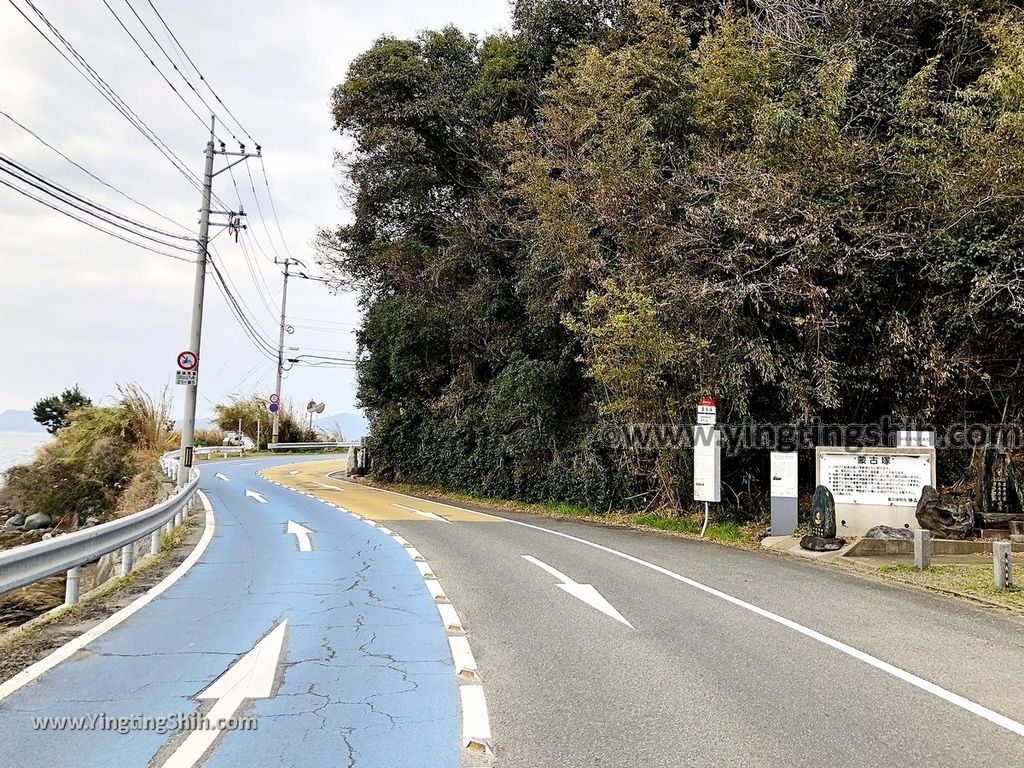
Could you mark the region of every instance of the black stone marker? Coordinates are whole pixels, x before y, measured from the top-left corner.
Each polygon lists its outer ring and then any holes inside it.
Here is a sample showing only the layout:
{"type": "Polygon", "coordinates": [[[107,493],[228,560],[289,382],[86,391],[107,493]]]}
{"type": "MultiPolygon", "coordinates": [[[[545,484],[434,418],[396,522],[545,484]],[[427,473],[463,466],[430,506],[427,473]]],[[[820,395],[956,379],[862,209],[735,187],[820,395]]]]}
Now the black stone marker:
{"type": "Polygon", "coordinates": [[[820,485],[815,488],[811,503],[811,535],[803,537],[800,542],[800,547],[812,551],[836,551],[845,545],[845,539],[836,538],[836,528],[835,505],[832,494],[826,486],[820,485]]]}
{"type": "Polygon", "coordinates": [[[832,539],[836,537],[836,527],[835,506],[833,496],[827,487],[819,484],[813,493],[811,504],[811,524],[812,536],[825,539],[832,539]]]}

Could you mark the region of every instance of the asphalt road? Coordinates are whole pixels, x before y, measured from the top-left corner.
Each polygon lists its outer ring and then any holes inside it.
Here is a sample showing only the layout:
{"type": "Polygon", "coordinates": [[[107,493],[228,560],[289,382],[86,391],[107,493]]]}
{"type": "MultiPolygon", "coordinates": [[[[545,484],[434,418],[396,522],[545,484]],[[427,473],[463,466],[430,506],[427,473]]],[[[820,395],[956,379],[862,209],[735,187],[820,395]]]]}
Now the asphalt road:
{"type": "Polygon", "coordinates": [[[199,563],[173,587],[76,657],[0,702],[0,766],[176,765],[241,766],[273,765],[448,768],[460,765],[541,768],[752,766],[1020,766],[1024,757],[1024,624],[966,603],[771,555],[651,534],[513,513],[486,514],[353,484],[331,476],[341,462],[283,460],[208,464],[202,481],[217,515],[216,535],[199,563]],[[195,754],[194,734],[34,730],[32,716],[209,713],[218,707],[256,718],[258,730],[225,732],[195,754]],[[478,731],[488,725],[493,757],[461,749],[468,717],[478,731]],[[489,719],[460,699],[467,689],[484,690],[489,719]],[[457,610],[461,629],[443,625],[439,603],[457,610]],[[469,671],[453,654],[467,638],[471,651],[469,671]],[[222,682],[249,667],[244,689],[222,682]]]}
{"type": "Polygon", "coordinates": [[[869,580],[824,566],[655,534],[506,512],[477,515],[444,505],[314,475],[325,466],[279,479],[381,522],[415,544],[429,562],[465,623],[487,695],[498,766],[542,768],[749,766],[1024,766],[1024,624],[956,600],[869,580]],[[591,584],[633,628],[556,586],[560,579],[522,556],[528,555],[580,584],[591,584]],[[1001,714],[1013,722],[991,722],[1001,714]],[[451,520],[447,524],[418,512],[451,520]]]}
{"type": "Polygon", "coordinates": [[[413,562],[387,536],[325,505],[257,478],[254,471],[275,461],[212,463],[204,466],[201,484],[216,513],[215,535],[200,561],[170,589],[76,656],[0,702],[0,766],[68,768],[163,765],[182,747],[185,736],[158,732],[153,724],[215,708],[220,698],[196,699],[258,644],[284,622],[282,647],[258,661],[268,674],[268,689],[243,700],[234,715],[255,717],[256,729],[224,732],[210,749],[200,749],[194,761],[187,746],[169,765],[203,764],[215,768],[259,766],[459,766],[460,720],[449,647],[435,607],[413,562]],[[313,550],[301,552],[296,534],[286,532],[289,519],[313,530],[313,550]],[[81,726],[39,726],[39,717],[87,718],[81,726]],[[144,729],[130,726],[131,718],[151,718],[144,729]],[[123,720],[125,733],[114,730],[123,720]]]}

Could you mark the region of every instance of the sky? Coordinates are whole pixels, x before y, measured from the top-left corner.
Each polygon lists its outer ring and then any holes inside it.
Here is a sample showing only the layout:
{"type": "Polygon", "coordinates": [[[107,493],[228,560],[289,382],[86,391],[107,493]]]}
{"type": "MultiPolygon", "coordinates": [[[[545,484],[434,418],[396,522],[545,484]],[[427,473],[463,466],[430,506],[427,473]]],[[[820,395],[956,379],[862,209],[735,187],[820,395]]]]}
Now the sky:
{"type": "MultiPolygon", "coordinates": [[[[343,79],[349,63],[383,34],[407,37],[451,23],[479,35],[508,27],[508,0],[219,0],[152,0],[154,5],[223,103],[260,144],[278,221],[274,218],[258,159],[233,169],[237,192],[227,171],[214,178],[214,191],[230,208],[245,207],[248,228],[237,245],[226,232],[212,241],[214,256],[245,311],[271,346],[277,347],[282,275],[272,259],[293,256],[316,273],[314,239],[319,228],[336,226],[348,217],[333,159],[348,143],[332,129],[328,94],[343,79]]],[[[5,364],[0,375],[0,410],[30,408],[37,399],[77,383],[97,402],[111,403],[118,384],[137,383],[153,395],[168,385],[179,413],[185,388],[173,385],[177,354],[188,347],[195,265],[143,250],[95,231],[0,185],[0,324],[5,364]]],[[[158,213],[160,217],[98,183],[0,114],[0,154],[122,215],[184,237],[197,226],[200,194],[18,14],[15,5],[42,27],[26,0],[10,0],[0,6],[0,109],[97,176],[158,213]]],[[[108,4],[201,117],[207,112],[132,14],[133,7],[177,64],[180,59],[147,0],[30,0],[87,62],[190,169],[200,175],[209,130],[188,110],[119,25],[108,4]]],[[[272,393],[276,364],[246,338],[211,279],[207,281],[197,410],[202,417],[233,394],[272,393]]],[[[321,282],[289,280],[287,355],[353,356],[359,311],[355,295],[331,293],[321,282]]],[[[309,398],[325,402],[327,414],[356,411],[355,372],[346,368],[296,366],[286,374],[281,395],[303,407],[309,398]]],[[[181,59],[179,68],[219,114],[225,112],[181,59]]],[[[228,127],[253,147],[225,113],[228,127]]]]}

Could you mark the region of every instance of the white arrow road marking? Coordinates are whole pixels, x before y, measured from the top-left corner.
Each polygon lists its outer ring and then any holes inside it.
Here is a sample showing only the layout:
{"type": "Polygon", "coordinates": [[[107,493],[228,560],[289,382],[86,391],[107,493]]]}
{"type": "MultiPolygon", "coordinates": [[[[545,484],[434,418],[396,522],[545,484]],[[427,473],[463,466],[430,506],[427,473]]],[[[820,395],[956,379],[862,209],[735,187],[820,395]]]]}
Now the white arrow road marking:
{"type": "Polygon", "coordinates": [[[345,491],[346,489],[336,486],[328,484],[313,480],[308,482],[310,482],[323,488],[325,488],[340,491],[345,491]]]}
{"type": "Polygon", "coordinates": [[[635,628],[591,585],[578,583],[551,566],[529,555],[522,555],[524,559],[546,571],[560,581],[556,586],[591,606],[631,628],[635,628]]]}
{"type": "Polygon", "coordinates": [[[263,503],[267,503],[267,500],[260,494],[252,490],[246,489],[245,494],[246,496],[254,499],[258,502],[263,503]]]}
{"type": "Polygon", "coordinates": [[[424,511],[420,510],[400,504],[394,503],[392,505],[415,513],[421,516],[446,523],[451,525],[451,521],[444,518],[431,512],[424,511]]]}
{"type": "Polygon", "coordinates": [[[228,482],[229,478],[227,476],[222,473],[218,473],[216,474],[215,475],[215,479],[223,480],[228,482]]]}
{"type": "Polygon", "coordinates": [[[273,695],[277,667],[282,653],[287,621],[282,621],[246,654],[232,665],[228,670],[196,697],[202,700],[217,700],[205,717],[213,727],[208,730],[194,730],[162,764],[163,768],[191,768],[199,763],[208,750],[222,732],[218,725],[233,717],[246,700],[268,698],[273,695]]]}
{"type": "Polygon", "coordinates": [[[313,531],[294,521],[288,520],[286,528],[286,534],[295,534],[300,552],[307,552],[312,551],[312,546],[310,536],[313,531]]]}

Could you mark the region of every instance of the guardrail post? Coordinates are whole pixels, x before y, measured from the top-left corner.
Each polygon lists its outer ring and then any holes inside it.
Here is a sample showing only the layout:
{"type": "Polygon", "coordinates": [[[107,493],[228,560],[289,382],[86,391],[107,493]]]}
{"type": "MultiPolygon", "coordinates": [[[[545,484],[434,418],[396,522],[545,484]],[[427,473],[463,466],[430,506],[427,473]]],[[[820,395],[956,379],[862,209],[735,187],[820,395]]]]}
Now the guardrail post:
{"type": "Polygon", "coordinates": [[[1012,543],[1008,541],[995,541],[992,548],[993,553],[994,585],[996,589],[1006,589],[1013,587],[1012,562],[1011,558],[1012,548],[1012,543]]]}
{"type": "Polygon", "coordinates": [[[121,565],[120,570],[122,577],[130,574],[133,568],[134,546],[134,542],[121,547],[121,565]]]}
{"type": "Polygon", "coordinates": [[[160,552],[161,548],[160,542],[161,530],[157,529],[150,534],[150,554],[157,554],[160,552]]]}
{"type": "Polygon", "coordinates": [[[67,572],[65,596],[65,605],[75,605],[79,602],[80,590],[80,584],[81,566],[75,566],[67,572]]]}
{"type": "Polygon", "coordinates": [[[933,545],[931,537],[931,531],[925,530],[914,530],[914,558],[915,568],[922,570],[930,568],[933,549],[933,545]]]}

